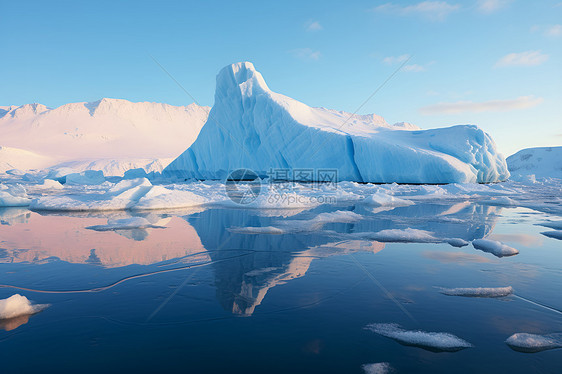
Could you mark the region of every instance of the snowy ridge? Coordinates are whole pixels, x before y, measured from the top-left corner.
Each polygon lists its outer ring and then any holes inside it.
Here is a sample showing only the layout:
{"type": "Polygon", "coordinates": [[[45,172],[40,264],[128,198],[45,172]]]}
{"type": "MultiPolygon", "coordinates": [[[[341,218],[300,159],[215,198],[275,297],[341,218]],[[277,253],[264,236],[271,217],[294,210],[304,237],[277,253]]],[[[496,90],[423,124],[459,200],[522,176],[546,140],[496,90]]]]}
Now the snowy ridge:
{"type": "MultiPolygon", "coordinates": [[[[184,150],[186,145],[194,141],[207,118],[209,108],[192,104],[185,106],[173,106],[168,104],[144,102],[134,103],[126,100],[105,98],[94,102],[69,103],[53,109],[40,104],[30,104],[0,108],[0,146],[16,148],[37,154],[39,158],[50,158],[49,166],[66,161],[85,160],[112,159],[118,162],[122,159],[151,159],[174,158],[184,150]]],[[[1,154],[0,171],[10,170],[4,164],[14,164],[23,157],[19,155],[12,156],[1,154]]],[[[44,168],[47,163],[38,162],[14,166],[21,169],[44,168]]]]}
{"type": "Polygon", "coordinates": [[[476,126],[460,126],[422,131],[404,131],[416,127],[402,123],[392,126],[378,116],[351,116],[347,113],[321,108],[313,108],[291,98],[271,91],[260,73],[247,61],[225,67],[218,73],[214,104],[208,119],[196,141],[164,170],[163,175],[170,177],[205,179],[224,179],[230,171],[240,168],[251,169],[265,177],[270,169],[280,169],[338,169],[338,179],[362,182],[441,183],[492,182],[504,180],[509,176],[504,158],[498,153],[491,137],[476,126]]]}

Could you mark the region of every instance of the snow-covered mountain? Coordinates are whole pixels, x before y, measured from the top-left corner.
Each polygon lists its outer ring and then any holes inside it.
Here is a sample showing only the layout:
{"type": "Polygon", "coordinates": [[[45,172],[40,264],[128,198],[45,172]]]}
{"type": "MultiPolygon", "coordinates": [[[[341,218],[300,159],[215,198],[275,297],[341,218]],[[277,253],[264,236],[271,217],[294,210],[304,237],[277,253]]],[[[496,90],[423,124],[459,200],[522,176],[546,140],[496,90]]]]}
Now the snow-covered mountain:
{"type": "Polygon", "coordinates": [[[13,157],[5,152],[0,155],[0,171],[5,171],[12,166],[25,169],[45,167],[44,159],[50,159],[52,164],[71,161],[80,161],[84,164],[107,165],[123,160],[128,163],[142,164],[137,159],[148,159],[148,164],[156,159],[177,157],[185,148],[186,143],[191,144],[196,138],[207,117],[210,108],[192,104],[185,106],[174,106],[166,104],[145,102],[135,103],[126,100],[105,98],[98,101],[66,104],[54,109],[38,104],[27,104],[22,106],[0,107],[0,146],[9,147],[36,154],[37,163],[31,162],[32,156],[25,156],[28,162],[19,167],[21,157],[12,152],[13,157]]]}
{"type": "Polygon", "coordinates": [[[164,176],[205,179],[224,179],[232,169],[249,168],[264,176],[272,169],[337,169],[339,179],[363,182],[440,183],[455,182],[493,182],[506,179],[509,175],[504,158],[498,153],[491,137],[476,126],[456,126],[448,128],[420,131],[416,127],[406,123],[390,125],[379,116],[362,116],[321,108],[313,108],[286,96],[271,91],[260,73],[248,61],[224,67],[217,76],[215,103],[197,140],[164,170],[164,176]]]}
{"type": "Polygon", "coordinates": [[[529,148],[521,150],[507,158],[507,164],[510,172],[514,178],[521,177],[529,175],[533,175],[538,178],[557,178],[562,179],[562,146],[556,147],[545,147],[529,148]]]}

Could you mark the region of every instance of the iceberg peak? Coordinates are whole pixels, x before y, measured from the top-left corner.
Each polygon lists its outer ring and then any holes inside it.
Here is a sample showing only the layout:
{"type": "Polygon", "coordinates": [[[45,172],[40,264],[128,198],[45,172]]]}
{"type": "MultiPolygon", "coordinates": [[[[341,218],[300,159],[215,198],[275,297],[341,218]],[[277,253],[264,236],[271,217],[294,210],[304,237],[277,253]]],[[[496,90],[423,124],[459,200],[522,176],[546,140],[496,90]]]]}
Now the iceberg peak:
{"type": "Polygon", "coordinates": [[[262,92],[268,92],[270,91],[262,75],[255,68],[251,62],[238,62],[225,67],[221,70],[217,76],[216,97],[232,95],[234,90],[239,90],[242,95],[249,96],[262,92]]]}

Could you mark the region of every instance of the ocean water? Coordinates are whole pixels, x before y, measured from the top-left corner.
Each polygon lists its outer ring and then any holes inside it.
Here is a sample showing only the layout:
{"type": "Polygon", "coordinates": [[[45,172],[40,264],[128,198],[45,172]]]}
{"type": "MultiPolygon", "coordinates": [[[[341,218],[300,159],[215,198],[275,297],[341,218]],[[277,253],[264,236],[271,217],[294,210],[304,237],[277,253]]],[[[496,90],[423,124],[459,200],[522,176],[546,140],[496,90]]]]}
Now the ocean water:
{"type": "Polygon", "coordinates": [[[562,332],[562,241],[540,234],[551,229],[536,224],[562,218],[521,207],[504,208],[472,202],[442,203],[429,202],[387,210],[375,209],[359,204],[326,205],[307,210],[199,209],[134,213],[166,228],[97,231],[86,228],[131,216],[126,212],[44,214],[21,208],[0,209],[0,300],[18,294],[50,307],[36,314],[0,321],[0,368],[3,373],[40,372],[120,373],[125,372],[236,373],[362,373],[364,364],[383,363],[398,373],[426,372],[431,373],[561,373],[562,348],[527,354],[511,348],[504,341],[515,333],[549,334],[562,332]],[[499,241],[520,251],[516,256],[498,257],[469,245],[457,248],[444,241],[450,237],[470,241],[483,238],[499,241]],[[424,230],[435,238],[434,242],[383,242],[371,240],[372,232],[409,229],[424,230]],[[513,287],[513,294],[496,298],[451,296],[440,292],[442,288],[474,288],[513,287]],[[325,220],[320,224],[309,224],[321,213],[353,211],[361,218],[344,222],[325,220]],[[398,339],[366,329],[369,324],[398,324],[405,333],[398,339]],[[438,343],[447,344],[440,335],[415,333],[419,331],[451,334],[471,345],[463,349],[443,349],[438,343]],[[281,228],[254,234],[249,228],[281,228]]]}

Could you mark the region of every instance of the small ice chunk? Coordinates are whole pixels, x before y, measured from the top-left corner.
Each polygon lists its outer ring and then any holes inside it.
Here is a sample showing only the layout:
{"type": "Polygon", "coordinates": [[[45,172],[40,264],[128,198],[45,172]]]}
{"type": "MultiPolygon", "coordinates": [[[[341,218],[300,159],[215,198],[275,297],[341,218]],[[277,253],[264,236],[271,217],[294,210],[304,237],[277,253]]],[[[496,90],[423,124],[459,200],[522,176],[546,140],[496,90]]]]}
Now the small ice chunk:
{"type": "Polygon", "coordinates": [[[0,207],[9,207],[28,206],[32,200],[25,195],[15,195],[5,190],[0,190],[0,207]]]}
{"type": "Polygon", "coordinates": [[[374,233],[368,235],[369,239],[381,242],[401,242],[424,243],[434,243],[440,241],[432,235],[434,233],[426,231],[417,229],[408,228],[406,229],[390,229],[384,230],[374,233]]]}
{"type": "Polygon", "coordinates": [[[113,220],[109,220],[107,225],[97,225],[86,227],[88,229],[99,231],[124,230],[136,229],[155,228],[166,228],[163,226],[155,225],[150,222],[145,218],[141,217],[133,217],[129,218],[119,219],[113,220]]]}
{"type": "Polygon", "coordinates": [[[362,369],[364,370],[365,374],[388,374],[394,372],[394,370],[390,365],[390,364],[386,362],[382,362],[380,363],[376,363],[366,364],[362,365],[362,369]]]}
{"type": "Polygon", "coordinates": [[[562,333],[555,333],[542,335],[526,333],[515,333],[508,338],[505,342],[511,348],[516,351],[528,353],[533,353],[553,349],[562,348],[562,333]]]}
{"type": "Polygon", "coordinates": [[[374,323],[366,326],[367,329],[378,334],[392,339],[403,345],[413,346],[436,352],[455,352],[463,349],[472,347],[472,344],[452,334],[440,332],[428,332],[412,330],[405,330],[400,325],[393,323],[374,323]]]}
{"type": "Polygon", "coordinates": [[[24,296],[17,294],[15,294],[8,298],[0,300],[0,319],[8,319],[13,318],[24,315],[29,315],[37,313],[41,311],[49,306],[48,304],[33,304],[24,296]]]}
{"type": "Polygon", "coordinates": [[[385,193],[380,191],[379,191],[374,194],[366,198],[362,201],[363,203],[378,207],[383,207],[381,206],[390,207],[403,207],[408,206],[416,204],[409,200],[401,199],[385,193]]]}
{"type": "Polygon", "coordinates": [[[38,189],[62,189],[64,188],[62,184],[58,181],[51,179],[44,179],[42,184],[39,184],[35,186],[34,187],[38,189]]]}
{"type": "Polygon", "coordinates": [[[518,250],[498,241],[491,240],[487,239],[477,239],[472,242],[474,248],[493,254],[497,257],[503,257],[516,255],[520,252],[518,250]]]}
{"type": "Polygon", "coordinates": [[[440,293],[451,296],[475,297],[488,298],[495,298],[504,297],[512,294],[514,289],[510,286],[506,287],[486,288],[440,288],[440,293]]]}
{"type": "Polygon", "coordinates": [[[461,247],[467,246],[469,243],[469,242],[463,239],[457,238],[452,238],[447,240],[447,243],[451,245],[452,246],[460,248],[461,247]]]}
{"type": "Polygon", "coordinates": [[[553,230],[551,231],[541,232],[541,234],[554,239],[562,240],[562,230],[553,230]]]}

